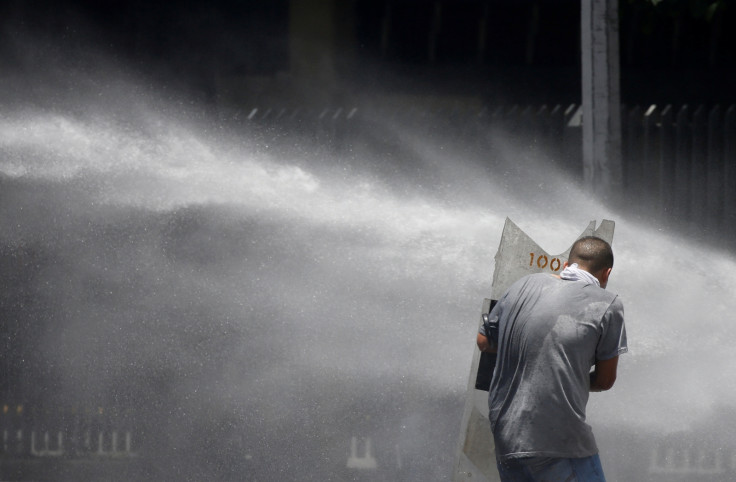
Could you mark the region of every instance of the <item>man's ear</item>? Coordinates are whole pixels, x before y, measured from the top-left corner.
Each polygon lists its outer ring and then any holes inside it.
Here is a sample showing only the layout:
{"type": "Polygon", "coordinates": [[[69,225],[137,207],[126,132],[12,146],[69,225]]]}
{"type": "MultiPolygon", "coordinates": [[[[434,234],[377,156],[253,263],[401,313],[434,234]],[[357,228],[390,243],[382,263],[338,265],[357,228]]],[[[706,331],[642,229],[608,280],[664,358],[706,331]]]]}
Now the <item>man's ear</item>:
{"type": "Polygon", "coordinates": [[[598,277],[602,287],[606,286],[612,270],[612,268],[609,268],[601,270],[599,277],[598,277]]]}

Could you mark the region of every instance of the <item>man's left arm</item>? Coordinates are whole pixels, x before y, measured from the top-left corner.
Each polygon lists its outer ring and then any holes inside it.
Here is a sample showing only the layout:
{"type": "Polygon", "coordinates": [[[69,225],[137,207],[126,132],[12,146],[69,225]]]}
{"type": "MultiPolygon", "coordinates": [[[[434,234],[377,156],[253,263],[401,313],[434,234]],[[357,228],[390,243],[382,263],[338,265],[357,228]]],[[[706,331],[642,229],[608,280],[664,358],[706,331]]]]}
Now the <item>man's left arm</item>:
{"type": "Polygon", "coordinates": [[[623,316],[623,305],[617,296],[609,307],[603,319],[603,331],[596,350],[595,370],[590,374],[590,391],[606,391],[613,387],[617,376],[617,368],[619,355],[628,351],[627,339],[623,316]]]}
{"type": "Polygon", "coordinates": [[[590,392],[599,392],[608,390],[613,387],[616,380],[617,372],[618,356],[605,360],[596,360],[594,371],[590,373],[590,392]]]}

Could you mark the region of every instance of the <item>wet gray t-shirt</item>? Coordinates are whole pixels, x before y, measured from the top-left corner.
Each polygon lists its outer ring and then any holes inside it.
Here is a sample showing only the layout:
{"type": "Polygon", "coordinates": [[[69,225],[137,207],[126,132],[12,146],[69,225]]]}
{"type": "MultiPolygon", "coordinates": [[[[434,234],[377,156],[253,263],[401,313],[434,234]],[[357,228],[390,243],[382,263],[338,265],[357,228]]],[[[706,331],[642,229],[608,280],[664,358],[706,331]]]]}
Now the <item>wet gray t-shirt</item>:
{"type": "Polygon", "coordinates": [[[514,283],[491,311],[488,322],[480,331],[498,343],[497,361],[489,393],[489,416],[496,446],[496,457],[502,461],[526,457],[550,457],[573,458],[592,456],[598,452],[592,430],[586,422],[585,408],[589,397],[589,373],[596,360],[608,360],[628,350],[623,317],[623,305],[616,295],[588,282],[564,280],[549,274],[532,274],[514,283]]]}

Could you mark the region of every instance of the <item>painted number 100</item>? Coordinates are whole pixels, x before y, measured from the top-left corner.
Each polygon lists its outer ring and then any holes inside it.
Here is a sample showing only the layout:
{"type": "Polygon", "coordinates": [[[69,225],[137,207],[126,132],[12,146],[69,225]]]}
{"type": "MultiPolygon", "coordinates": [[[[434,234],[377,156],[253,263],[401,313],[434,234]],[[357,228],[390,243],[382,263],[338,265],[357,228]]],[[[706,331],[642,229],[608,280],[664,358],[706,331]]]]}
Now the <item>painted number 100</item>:
{"type": "Polygon", "coordinates": [[[547,255],[542,254],[538,255],[534,253],[530,253],[530,261],[529,266],[533,267],[536,259],[536,266],[541,269],[548,268],[553,271],[559,271],[561,267],[561,263],[560,259],[555,257],[550,260],[547,255]]]}

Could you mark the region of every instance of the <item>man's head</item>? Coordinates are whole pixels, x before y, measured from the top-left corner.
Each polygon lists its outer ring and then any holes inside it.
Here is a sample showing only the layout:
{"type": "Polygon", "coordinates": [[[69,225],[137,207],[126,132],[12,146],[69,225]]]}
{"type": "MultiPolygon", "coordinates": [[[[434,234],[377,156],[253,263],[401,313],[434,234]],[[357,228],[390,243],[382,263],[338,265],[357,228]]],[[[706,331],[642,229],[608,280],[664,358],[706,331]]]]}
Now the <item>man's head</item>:
{"type": "Polygon", "coordinates": [[[610,244],[602,239],[592,236],[586,236],[577,240],[573,245],[571,249],[567,264],[577,263],[580,268],[592,274],[599,280],[601,287],[605,288],[612,268],[614,259],[612,250],[610,244]]]}

